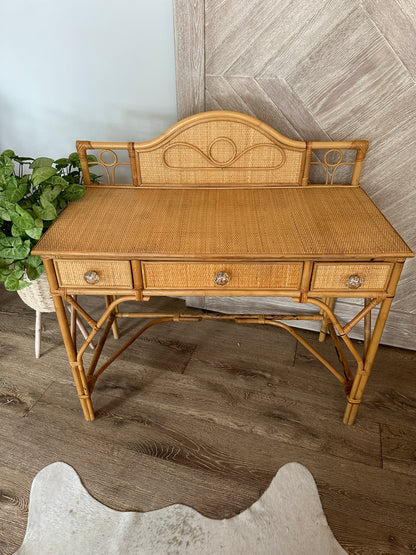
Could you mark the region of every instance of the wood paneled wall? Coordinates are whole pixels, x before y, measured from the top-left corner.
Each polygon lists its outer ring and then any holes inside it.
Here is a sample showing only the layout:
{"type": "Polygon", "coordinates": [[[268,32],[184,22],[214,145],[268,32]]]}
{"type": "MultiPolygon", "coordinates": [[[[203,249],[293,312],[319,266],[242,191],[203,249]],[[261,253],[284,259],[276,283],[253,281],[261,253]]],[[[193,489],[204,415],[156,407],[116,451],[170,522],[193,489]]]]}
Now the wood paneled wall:
{"type": "MultiPolygon", "coordinates": [[[[266,122],[292,139],[321,140],[369,139],[370,147],[362,173],[362,186],[411,247],[416,249],[416,84],[416,4],[413,0],[251,0],[174,0],[178,119],[201,111],[216,109],[235,110],[252,115],[266,122]]],[[[382,341],[387,344],[416,349],[416,259],[407,261],[382,341]]],[[[205,299],[198,303],[215,310],[236,311],[235,299],[205,299]]],[[[256,311],[261,308],[261,300],[239,300],[241,309],[256,311]]],[[[347,318],[353,308],[350,302],[339,300],[337,312],[347,318]]],[[[267,299],[262,306],[271,306],[279,301],[267,299]]],[[[350,233],[361,233],[358,228],[350,233]]]]}

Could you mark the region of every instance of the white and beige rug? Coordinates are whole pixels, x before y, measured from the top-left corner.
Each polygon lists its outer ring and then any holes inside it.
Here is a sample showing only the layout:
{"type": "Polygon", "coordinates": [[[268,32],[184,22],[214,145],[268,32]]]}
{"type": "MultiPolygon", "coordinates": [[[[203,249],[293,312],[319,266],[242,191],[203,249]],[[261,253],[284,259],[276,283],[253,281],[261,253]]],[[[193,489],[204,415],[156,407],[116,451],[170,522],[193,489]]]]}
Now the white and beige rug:
{"type": "Polygon", "coordinates": [[[268,488],[257,502],[237,516],[222,520],[215,520],[203,516],[191,508],[179,504],[144,513],[132,512],[118,512],[103,505],[89,495],[73,468],[61,461],[43,468],[34,479],[31,490],[27,530],[22,546],[16,553],[20,555],[76,555],[82,554],[95,555],[146,554],[251,555],[263,554],[284,555],[337,555],[346,553],[335,539],[324,515],[315,482],[311,474],[302,464],[288,463],[279,470],[268,488]]]}

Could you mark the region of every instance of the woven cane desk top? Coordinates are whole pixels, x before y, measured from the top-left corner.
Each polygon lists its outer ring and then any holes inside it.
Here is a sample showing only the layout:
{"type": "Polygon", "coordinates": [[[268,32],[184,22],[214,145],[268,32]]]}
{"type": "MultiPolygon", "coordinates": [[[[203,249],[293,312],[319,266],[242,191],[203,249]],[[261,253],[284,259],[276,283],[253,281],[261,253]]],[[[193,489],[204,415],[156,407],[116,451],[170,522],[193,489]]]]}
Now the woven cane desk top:
{"type": "Polygon", "coordinates": [[[81,257],[89,256],[154,259],[222,259],[255,259],[259,260],[300,259],[382,259],[414,256],[409,248],[360,187],[321,187],[250,189],[119,189],[115,188],[89,189],[83,199],[70,204],[37,245],[33,253],[44,256],[81,257]]]}

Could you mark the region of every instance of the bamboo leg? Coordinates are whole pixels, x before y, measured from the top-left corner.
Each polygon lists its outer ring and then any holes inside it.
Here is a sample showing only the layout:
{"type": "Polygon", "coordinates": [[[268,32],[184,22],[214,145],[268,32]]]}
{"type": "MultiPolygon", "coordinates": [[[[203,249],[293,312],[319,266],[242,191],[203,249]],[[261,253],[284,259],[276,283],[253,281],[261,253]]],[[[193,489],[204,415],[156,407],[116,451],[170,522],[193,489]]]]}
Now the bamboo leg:
{"type": "Polygon", "coordinates": [[[350,394],[348,396],[348,401],[343,420],[345,424],[351,425],[354,423],[363,395],[366,384],[368,380],[375,357],[384,328],[393,298],[386,298],[382,303],[371,340],[369,342],[368,349],[365,358],[363,368],[358,370],[354,379],[350,394]]]}
{"type": "Polygon", "coordinates": [[[83,379],[81,374],[83,370],[77,362],[77,356],[75,347],[73,343],[62,299],[61,296],[53,295],[53,299],[56,313],[60,327],[68,358],[71,368],[78,394],[85,418],[88,422],[94,420],[94,413],[88,387],[83,379]]]}
{"type": "MultiPolygon", "coordinates": [[[[117,322],[115,319],[112,325],[112,328],[114,339],[119,339],[119,332],[117,322]]],[[[107,295],[105,297],[106,305],[107,309],[111,302],[112,302],[116,299],[114,298],[116,297],[107,295]]],[[[114,309],[114,314],[118,313],[118,307],[117,305],[114,309]]]]}
{"type": "MultiPolygon", "coordinates": [[[[328,321],[329,321],[327,316],[323,309],[321,309],[320,314],[322,314],[322,323],[320,332],[319,337],[319,341],[322,342],[324,341],[327,333],[328,325],[328,321]]],[[[328,297],[322,299],[325,304],[332,310],[334,305],[335,299],[334,297],[328,297]]]]}
{"type": "Polygon", "coordinates": [[[86,380],[82,367],[77,361],[77,354],[73,343],[65,309],[62,298],[54,292],[58,289],[58,285],[55,273],[53,262],[51,259],[44,259],[44,264],[51,291],[55,309],[62,336],[71,368],[84,416],[87,421],[94,420],[94,413],[91,401],[89,389],[86,380]]]}
{"type": "MultiPolygon", "coordinates": [[[[75,351],[76,349],[76,339],[77,341],[76,334],[76,328],[78,317],[77,319],[77,314],[75,309],[72,305],[70,308],[70,331],[72,340],[74,347],[75,351]]],[[[74,300],[76,301],[78,297],[74,296],[74,300]]]]}
{"type": "MultiPolygon", "coordinates": [[[[364,348],[363,357],[365,360],[368,349],[371,338],[371,310],[369,313],[365,315],[364,320],[364,348]]],[[[364,303],[365,307],[369,305],[370,300],[365,298],[364,303]]]]}
{"type": "Polygon", "coordinates": [[[42,322],[41,324],[42,315],[41,311],[36,310],[35,332],[35,356],[37,359],[40,358],[41,338],[41,328],[42,322]]]}

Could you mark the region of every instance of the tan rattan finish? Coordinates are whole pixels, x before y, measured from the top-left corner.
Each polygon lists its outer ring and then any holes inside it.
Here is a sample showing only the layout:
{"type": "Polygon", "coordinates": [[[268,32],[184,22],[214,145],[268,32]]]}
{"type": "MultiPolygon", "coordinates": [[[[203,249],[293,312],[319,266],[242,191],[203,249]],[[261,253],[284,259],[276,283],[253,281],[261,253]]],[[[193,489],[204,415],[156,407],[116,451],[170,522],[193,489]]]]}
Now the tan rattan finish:
{"type": "Polygon", "coordinates": [[[143,272],[143,283],[145,289],[172,289],[176,290],[185,289],[222,289],[290,289],[295,290],[299,287],[302,273],[302,263],[286,264],[279,263],[273,264],[262,263],[258,264],[252,263],[248,264],[224,262],[220,263],[168,263],[146,262],[142,264],[143,272]],[[221,272],[225,272],[229,277],[229,282],[224,285],[215,284],[215,277],[221,272]]]}
{"type": "Polygon", "coordinates": [[[37,254],[63,256],[71,255],[82,256],[160,258],[246,258],[250,259],[325,258],[340,259],[409,256],[411,251],[375,206],[362,189],[348,187],[334,188],[310,188],[199,190],[97,189],[89,189],[84,198],[71,204],[43,237],[36,248],[37,254]]]}
{"type": "Polygon", "coordinates": [[[89,141],[78,141],[77,146],[87,186],[91,186],[87,156],[88,150],[97,150],[99,162],[110,185],[117,184],[117,167],[127,164],[131,167],[132,186],[184,187],[243,186],[305,186],[309,184],[309,173],[312,166],[318,164],[322,166],[325,174],[324,183],[329,186],[337,182],[337,169],[351,166],[351,181],[347,183],[354,186],[358,185],[363,160],[368,147],[368,141],[330,142],[308,142],[291,140],[257,119],[240,113],[225,111],[213,111],[192,116],[178,123],[157,138],[146,143],[97,143],[89,141]],[[355,151],[355,159],[351,161],[344,160],[343,151],[355,151]],[[123,150],[128,156],[129,162],[122,161],[119,157],[123,150]],[[327,158],[329,153],[335,154],[336,163],[327,158]],[[103,152],[110,158],[106,160],[102,157],[103,152]]]}
{"type": "Polygon", "coordinates": [[[357,275],[363,281],[359,287],[360,291],[382,291],[386,289],[387,285],[393,266],[392,264],[383,264],[379,263],[367,264],[353,263],[355,264],[338,264],[316,263],[314,267],[311,286],[311,291],[351,291],[351,286],[348,286],[348,280],[351,275],[357,275]]]}
{"type": "Polygon", "coordinates": [[[341,382],[347,401],[343,422],[353,424],[369,376],[405,259],[414,255],[359,185],[360,173],[368,145],[367,141],[328,142],[292,141],[253,117],[231,112],[207,112],[183,120],[154,140],[143,143],[99,143],[80,141],[77,146],[88,191],[82,199],[71,204],[45,234],[33,252],[43,257],[57,315],[81,405],[87,420],[95,419],[91,395],[98,377],[137,339],[153,325],[169,322],[198,322],[205,319],[231,319],[241,324],[262,324],[283,328],[295,338],[341,382]],[[122,311],[121,306],[128,301],[140,301],[162,295],[290,296],[296,303],[309,303],[315,310],[299,314],[273,314],[159,313],[122,311]],[[320,341],[328,331],[342,368],[337,368],[288,324],[286,320],[317,320],[321,322],[320,341]],[[100,357],[110,330],[116,328],[117,318],[137,318],[146,322],[112,355],[100,364],[100,357]],[[337,296],[362,300],[362,306],[349,322],[341,323],[334,311],[334,300],[337,296]],[[107,308],[97,321],[85,311],[75,295],[105,294],[107,308]],[[68,325],[63,300],[68,302],[73,313],[90,325],[92,331],[78,350],[76,343],[76,327],[68,325]],[[87,157],[95,149],[108,184],[91,184],[87,157]],[[362,320],[364,324],[364,344],[361,352],[347,335],[362,320]],[[88,368],[84,368],[84,353],[99,333],[96,349],[88,368]],[[131,184],[117,186],[117,170],[131,170],[131,184]],[[318,170],[324,175],[320,185],[311,185],[311,177],[318,170]],[[377,306],[379,314],[373,327],[370,314],[377,306]],[[336,176],[346,177],[350,171],[350,178],[340,185],[336,176]],[[355,362],[355,372],[350,367],[350,358],[355,362]]]}
{"type": "Polygon", "coordinates": [[[113,287],[130,289],[133,287],[130,263],[128,261],[90,260],[55,260],[55,267],[59,285],[63,287],[85,287],[86,290],[113,287]],[[88,271],[94,271],[97,275],[97,282],[92,284],[87,282],[84,276],[88,271]]]}

